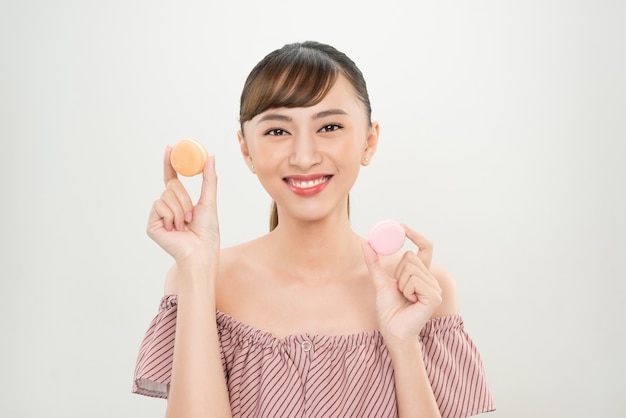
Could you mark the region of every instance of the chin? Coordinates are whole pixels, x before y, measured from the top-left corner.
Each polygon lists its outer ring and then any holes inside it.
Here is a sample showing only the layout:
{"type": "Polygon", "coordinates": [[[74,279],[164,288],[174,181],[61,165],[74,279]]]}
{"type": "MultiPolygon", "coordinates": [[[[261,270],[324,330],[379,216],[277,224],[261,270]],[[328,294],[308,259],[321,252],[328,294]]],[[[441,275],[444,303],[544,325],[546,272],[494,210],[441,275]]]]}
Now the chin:
{"type": "Polygon", "coordinates": [[[340,217],[339,214],[347,213],[346,205],[343,201],[340,205],[327,206],[315,205],[313,208],[311,204],[306,207],[293,208],[284,216],[288,216],[299,222],[310,222],[314,223],[340,217]]]}

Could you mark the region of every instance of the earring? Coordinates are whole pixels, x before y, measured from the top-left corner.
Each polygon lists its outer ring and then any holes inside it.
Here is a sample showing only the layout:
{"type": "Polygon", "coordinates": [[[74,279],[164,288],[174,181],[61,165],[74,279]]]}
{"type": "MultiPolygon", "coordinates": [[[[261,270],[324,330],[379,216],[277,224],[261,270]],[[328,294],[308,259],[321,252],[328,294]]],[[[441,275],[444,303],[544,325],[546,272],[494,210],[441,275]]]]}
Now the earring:
{"type": "Polygon", "coordinates": [[[365,157],[364,161],[367,162],[369,162],[369,158],[365,157]]]}

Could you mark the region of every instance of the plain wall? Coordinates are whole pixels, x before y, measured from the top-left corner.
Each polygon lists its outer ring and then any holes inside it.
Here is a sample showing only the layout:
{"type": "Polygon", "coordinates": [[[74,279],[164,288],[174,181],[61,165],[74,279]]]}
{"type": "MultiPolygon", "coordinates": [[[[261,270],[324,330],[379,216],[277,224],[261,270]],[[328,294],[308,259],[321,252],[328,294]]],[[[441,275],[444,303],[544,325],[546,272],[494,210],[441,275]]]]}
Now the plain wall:
{"type": "MultiPolygon", "coordinates": [[[[447,2],[231,1],[33,1],[3,2],[0,12],[0,153],[2,302],[0,306],[0,415],[10,417],[163,417],[166,402],[130,394],[137,348],[162,296],[164,275],[172,261],[144,233],[149,208],[162,190],[162,156],[165,146],[186,137],[201,140],[217,158],[219,213],[223,245],[228,246],[266,233],[270,200],[240,157],[236,141],[239,95],[248,72],[265,54],[287,43],[312,39],[330,43],[354,58],[368,80],[374,116],[381,124],[380,149],[369,167],[365,167],[351,195],[353,228],[363,235],[381,218],[395,218],[412,226],[435,242],[435,260],[449,269],[457,279],[466,326],[481,352],[498,410],[491,417],[625,417],[624,374],[626,211],[626,112],[625,3],[620,1],[451,1],[447,2]]],[[[187,182],[196,197],[198,182],[193,178],[187,182]]]]}

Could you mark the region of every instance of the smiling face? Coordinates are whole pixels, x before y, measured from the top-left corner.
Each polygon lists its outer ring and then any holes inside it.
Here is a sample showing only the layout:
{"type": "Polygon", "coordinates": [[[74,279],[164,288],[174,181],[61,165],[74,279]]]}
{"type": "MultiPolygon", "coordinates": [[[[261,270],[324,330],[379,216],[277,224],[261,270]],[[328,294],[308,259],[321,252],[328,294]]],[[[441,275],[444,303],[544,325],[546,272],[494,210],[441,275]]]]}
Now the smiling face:
{"type": "Polygon", "coordinates": [[[243,124],[239,137],[241,150],[249,166],[257,175],[263,186],[277,204],[280,218],[292,217],[305,221],[318,220],[335,213],[346,217],[347,196],[357,177],[361,165],[366,165],[374,153],[378,138],[378,125],[370,122],[365,108],[352,85],[343,75],[339,75],[323,99],[312,106],[288,108],[284,107],[265,110],[243,124]]]}

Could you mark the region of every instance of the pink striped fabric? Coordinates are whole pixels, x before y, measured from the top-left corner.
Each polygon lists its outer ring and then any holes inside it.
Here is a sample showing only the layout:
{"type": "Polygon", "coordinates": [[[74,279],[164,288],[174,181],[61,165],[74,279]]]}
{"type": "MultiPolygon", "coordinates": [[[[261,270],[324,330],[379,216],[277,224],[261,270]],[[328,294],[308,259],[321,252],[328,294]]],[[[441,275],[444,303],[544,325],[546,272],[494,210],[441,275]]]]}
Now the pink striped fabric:
{"type": "MultiPolygon", "coordinates": [[[[250,327],[221,312],[217,312],[217,321],[222,353],[222,362],[227,381],[233,418],[264,417],[337,417],[384,418],[397,417],[393,371],[390,358],[380,333],[375,331],[343,336],[320,336],[298,335],[280,339],[267,332],[250,327]]],[[[443,418],[459,418],[494,410],[494,404],[486,383],[480,355],[465,330],[460,315],[433,319],[426,324],[421,334],[425,364],[443,418]]],[[[159,311],[151,323],[139,350],[132,392],[144,395],[165,398],[171,375],[176,321],[177,299],[173,294],[162,299],[159,311]]]]}

